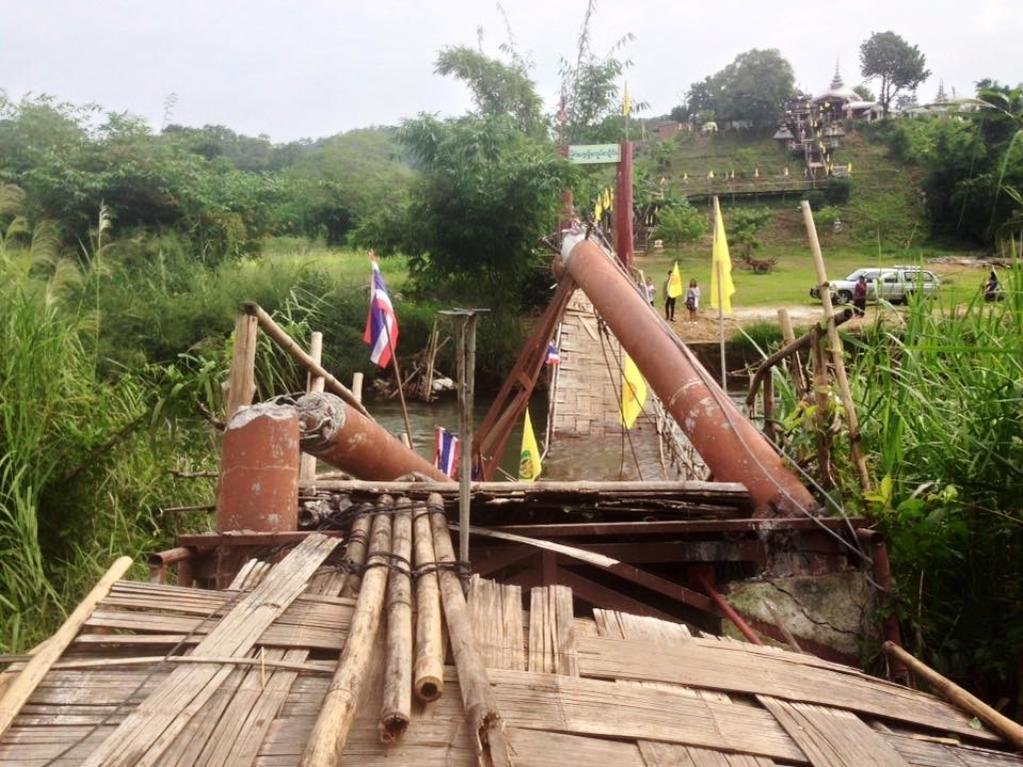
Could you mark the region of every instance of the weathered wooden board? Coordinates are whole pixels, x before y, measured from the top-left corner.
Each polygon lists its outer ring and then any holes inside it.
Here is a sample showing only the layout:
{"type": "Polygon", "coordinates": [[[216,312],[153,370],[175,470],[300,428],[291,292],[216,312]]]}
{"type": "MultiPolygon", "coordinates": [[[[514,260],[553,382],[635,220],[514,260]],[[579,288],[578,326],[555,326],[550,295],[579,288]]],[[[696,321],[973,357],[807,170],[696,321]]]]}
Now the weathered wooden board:
{"type": "Polygon", "coordinates": [[[997,736],[971,726],[969,717],[945,702],[928,695],[879,680],[836,673],[811,666],[803,666],[796,672],[790,663],[766,655],[742,656],[719,648],[681,642],[670,647],[662,643],[617,640],[599,637],[579,639],[580,670],[583,676],[658,681],[739,693],[768,695],[789,700],[811,702],[907,722],[944,731],[952,731],[973,737],[997,740],[997,736]]]}
{"type": "Polygon", "coordinates": [[[852,712],[810,704],[795,703],[767,696],[757,696],[758,701],[770,711],[801,748],[814,767],[859,767],[864,764],[879,767],[907,767],[906,763],[881,735],[870,728],[852,712]]]}
{"type": "MultiPolygon", "coordinates": [[[[137,767],[173,761],[177,755],[167,752],[173,742],[235,670],[227,668],[198,666],[175,669],[161,684],[85,762],[90,767],[117,765],[137,767]]],[[[308,580],[338,544],[338,539],[315,535],[303,540],[274,570],[274,574],[241,599],[195,649],[194,654],[243,656],[250,652],[263,633],[305,589],[308,580]]]]}
{"type": "Polygon", "coordinates": [[[516,670],[526,670],[521,587],[513,585],[503,585],[475,575],[471,580],[467,602],[474,635],[484,663],[487,668],[498,668],[516,670]]]}

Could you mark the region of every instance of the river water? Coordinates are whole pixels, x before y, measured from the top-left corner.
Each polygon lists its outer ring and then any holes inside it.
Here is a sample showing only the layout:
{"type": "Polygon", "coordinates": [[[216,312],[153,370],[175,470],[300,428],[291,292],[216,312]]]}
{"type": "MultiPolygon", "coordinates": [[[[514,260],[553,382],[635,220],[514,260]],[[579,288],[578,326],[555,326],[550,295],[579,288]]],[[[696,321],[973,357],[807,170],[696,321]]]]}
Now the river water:
{"type": "MultiPolygon", "coordinates": [[[[543,462],[542,479],[577,480],[664,479],[656,440],[645,435],[631,440],[617,436],[599,441],[576,439],[558,441],[555,448],[546,455],[543,462]]],[[[435,426],[440,425],[457,434],[459,423],[457,397],[450,395],[429,404],[409,400],[408,406],[415,450],[432,463],[434,451],[435,426]]],[[[378,422],[395,435],[404,434],[404,424],[398,399],[373,398],[367,400],[366,405],[378,422]]],[[[547,402],[545,393],[532,398],[530,406],[530,415],[540,450],[544,451],[547,402]]],[[[517,475],[522,434],[521,420],[511,434],[501,468],[513,477],[517,475]]],[[[476,426],[482,422],[492,402],[492,397],[478,397],[474,405],[476,426]]]]}

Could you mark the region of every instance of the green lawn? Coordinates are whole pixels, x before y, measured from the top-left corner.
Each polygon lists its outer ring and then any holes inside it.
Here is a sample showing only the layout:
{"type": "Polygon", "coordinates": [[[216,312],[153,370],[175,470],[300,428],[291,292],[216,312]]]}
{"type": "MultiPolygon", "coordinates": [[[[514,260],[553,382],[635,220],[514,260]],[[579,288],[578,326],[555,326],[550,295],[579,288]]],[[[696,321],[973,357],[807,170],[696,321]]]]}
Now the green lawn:
{"type": "MultiPolygon", "coordinates": [[[[736,289],[732,305],[757,307],[772,306],[811,305],[819,304],[809,296],[809,289],[817,280],[809,248],[774,244],[758,250],[757,259],[777,257],[777,265],[768,274],[757,274],[743,267],[733,247],[733,279],[736,289]]],[[[826,268],[829,279],[841,279],[859,267],[888,267],[898,264],[919,264],[936,272],[942,281],[942,294],[949,300],[960,302],[968,300],[977,290],[985,275],[983,269],[928,264],[925,259],[942,255],[963,255],[961,251],[949,252],[928,248],[918,248],[898,256],[889,254],[880,256],[862,247],[848,245],[831,248],[822,243],[826,268]]],[[[702,253],[693,248],[654,255],[637,256],[636,266],[652,277],[657,288],[659,303],[664,280],[674,261],[678,260],[685,284],[695,277],[706,295],[710,285],[711,263],[710,247],[707,243],[702,253]]]]}

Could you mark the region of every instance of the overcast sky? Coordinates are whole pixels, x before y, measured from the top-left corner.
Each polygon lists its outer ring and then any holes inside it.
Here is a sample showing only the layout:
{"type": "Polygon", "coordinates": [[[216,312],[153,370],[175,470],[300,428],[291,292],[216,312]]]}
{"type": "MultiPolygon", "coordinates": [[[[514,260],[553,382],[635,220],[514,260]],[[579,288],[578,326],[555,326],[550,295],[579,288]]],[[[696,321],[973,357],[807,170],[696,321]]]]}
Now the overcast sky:
{"type": "MultiPolygon", "coordinates": [[[[508,37],[495,2],[350,0],[4,0],[0,36],[0,87],[15,99],[30,91],[142,115],[159,129],[168,95],[177,94],[171,121],[190,125],[223,124],[245,134],[267,134],[276,141],[317,137],[372,124],[391,124],[422,111],[457,115],[471,106],[465,88],[432,72],[436,53],[443,45],[477,44],[477,27],[484,27],[484,49],[493,54],[508,37]]],[[[1018,0],[855,0],[808,3],[791,0],[600,0],[593,26],[594,51],[602,53],[620,36],[630,31],[636,38],[625,51],[634,64],[627,74],[633,99],[649,102],[651,115],[665,113],[678,103],[689,84],[716,71],[749,48],[778,48],[793,65],[799,87],[817,93],[829,85],[837,58],[847,85],[860,83],[858,47],[873,31],[892,30],[920,47],[933,74],[918,92],[922,102],[933,98],[939,79],[962,95],[971,95],[974,81],[988,76],[1015,85],[1023,80],[1023,5],[1018,0]]],[[[539,91],[551,107],[557,102],[559,57],[572,57],[585,0],[503,0],[520,49],[532,59],[539,91]]]]}

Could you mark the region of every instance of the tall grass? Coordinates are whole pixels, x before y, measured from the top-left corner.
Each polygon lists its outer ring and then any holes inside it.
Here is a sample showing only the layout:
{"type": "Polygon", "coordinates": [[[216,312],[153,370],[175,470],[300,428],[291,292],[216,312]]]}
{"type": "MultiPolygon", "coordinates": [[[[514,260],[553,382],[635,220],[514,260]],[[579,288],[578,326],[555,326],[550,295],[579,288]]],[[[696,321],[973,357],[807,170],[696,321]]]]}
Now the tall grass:
{"type": "Polygon", "coordinates": [[[160,506],[209,495],[209,488],[175,486],[166,471],[178,456],[184,459],[197,452],[187,434],[156,415],[155,404],[167,401],[159,371],[122,371],[118,376],[101,376],[94,353],[96,324],[93,310],[58,301],[49,282],[27,276],[11,253],[0,255],[0,563],[0,649],[21,650],[46,634],[117,553],[137,555],[169,542],[174,523],[160,518],[160,506]]]}
{"type": "MultiPolygon", "coordinates": [[[[1019,691],[1019,663],[1023,644],[1023,267],[1003,273],[1006,300],[988,305],[978,296],[966,305],[947,302],[937,306],[923,298],[912,304],[899,327],[877,325],[849,338],[852,347],[850,379],[861,422],[862,436],[879,489],[862,500],[887,535],[898,584],[898,608],[913,650],[938,669],[964,682],[990,700],[1015,699],[1019,691]]],[[[854,478],[854,469],[846,463],[843,474],[854,478]]]]}

